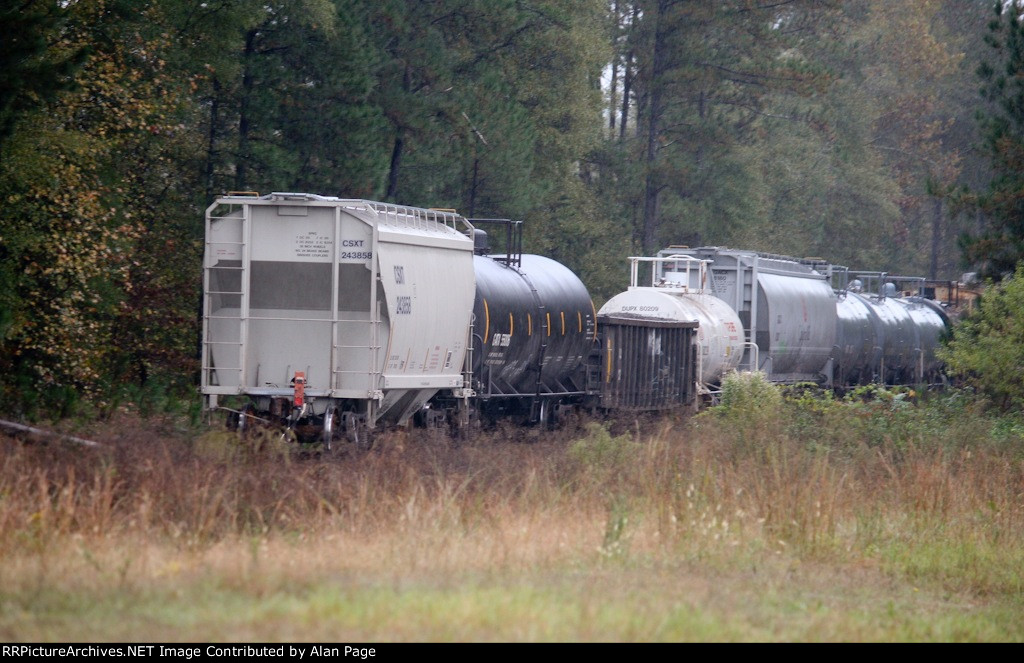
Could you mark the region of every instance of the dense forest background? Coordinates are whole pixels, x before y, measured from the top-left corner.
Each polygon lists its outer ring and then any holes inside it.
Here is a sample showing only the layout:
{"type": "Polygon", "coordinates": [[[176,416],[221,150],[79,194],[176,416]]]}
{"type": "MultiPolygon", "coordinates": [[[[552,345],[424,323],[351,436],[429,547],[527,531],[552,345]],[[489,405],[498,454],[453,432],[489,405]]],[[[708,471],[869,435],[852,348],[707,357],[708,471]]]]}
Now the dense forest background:
{"type": "Polygon", "coordinates": [[[0,0],[0,328],[0,411],[25,415],[36,407],[65,409],[82,399],[107,408],[125,388],[190,386],[196,374],[203,209],[225,191],[301,191],[458,209],[468,216],[512,217],[526,221],[526,249],[562,261],[578,272],[599,302],[626,285],[626,258],[673,244],[716,244],[796,255],[815,255],[854,267],[955,279],[965,269],[959,237],[985,230],[991,214],[978,202],[1001,167],[991,154],[1006,142],[985,139],[982,117],[1000,106],[998,81],[982,66],[1001,57],[992,0],[70,0],[0,0]]]}

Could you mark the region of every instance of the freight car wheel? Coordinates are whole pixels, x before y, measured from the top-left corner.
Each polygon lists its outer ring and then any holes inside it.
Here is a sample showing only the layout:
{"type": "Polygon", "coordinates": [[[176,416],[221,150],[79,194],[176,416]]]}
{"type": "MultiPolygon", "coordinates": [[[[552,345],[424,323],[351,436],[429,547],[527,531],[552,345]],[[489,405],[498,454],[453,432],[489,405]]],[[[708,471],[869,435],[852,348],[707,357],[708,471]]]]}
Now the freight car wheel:
{"type": "Polygon", "coordinates": [[[359,450],[368,450],[372,447],[373,441],[372,436],[360,417],[352,412],[346,412],[341,414],[341,427],[344,432],[344,437],[359,450]]]}
{"type": "Polygon", "coordinates": [[[333,444],[337,438],[340,421],[339,413],[336,407],[332,406],[327,409],[324,416],[321,437],[321,441],[328,452],[332,450],[333,444]]]}
{"type": "Polygon", "coordinates": [[[245,437],[252,434],[257,420],[255,406],[251,403],[246,403],[238,413],[237,431],[240,437],[245,437]]]}
{"type": "Polygon", "coordinates": [[[556,420],[554,411],[555,407],[550,399],[545,398],[540,400],[538,404],[536,426],[543,427],[550,431],[555,429],[556,425],[556,420]]]}

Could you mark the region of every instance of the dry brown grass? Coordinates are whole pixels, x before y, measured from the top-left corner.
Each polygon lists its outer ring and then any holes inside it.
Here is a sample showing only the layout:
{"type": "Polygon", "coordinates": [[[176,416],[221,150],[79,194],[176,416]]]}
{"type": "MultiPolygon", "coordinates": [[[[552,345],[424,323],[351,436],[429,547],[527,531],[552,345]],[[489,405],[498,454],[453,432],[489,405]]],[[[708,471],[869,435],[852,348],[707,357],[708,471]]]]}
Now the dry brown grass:
{"type": "MultiPolygon", "coordinates": [[[[158,436],[139,424],[100,436],[104,451],[0,438],[0,593],[22,609],[14,618],[0,610],[0,637],[48,637],[36,598],[53,593],[104,600],[114,590],[193,602],[199,586],[263,601],[295,587],[315,597],[320,586],[363,587],[368,605],[351,632],[360,637],[410,639],[512,638],[517,639],[790,639],[927,638],[916,624],[893,634],[867,615],[844,631],[811,614],[796,633],[773,626],[763,611],[791,612],[808,600],[826,612],[886,610],[923,586],[915,614],[926,620],[935,601],[941,614],[992,606],[1012,624],[1024,605],[1024,462],[1013,447],[869,444],[848,439],[830,447],[786,434],[786,421],[770,413],[745,431],[712,417],[624,426],[617,436],[600,425],[543,438],[506,428],[460,446],[416,431],[385,434],[371,452],[348,451],[330,458],[295,453],[266,441],[257,450],[224,433],[158,436]],[[442,598],[454,593],[473,603],[517,594],[527,582],[524,615],[533,600],[561,615],[568,600],[576,627],[540,627],[523,615],[523,630],[477,624],[478,631],[439,631],[427,620],[420,631],[402,631],[376,606],[412,587],[440,593],[406,608],[411,612],[457,610],[442,598]],[[653,597],[631,609],[686,614],[656,627],[605,611],[601,597],[617,597],[630,606],[645,591],[653,597]],[[606,637],[580,626],[579,611],[588,606],[617,629],[606,637]],[[697,618],[706,607],[715,617],[709,625],[697,618]],[[384,631],[365,630],[376,618],[384,631]],[[726,623],[738,614],[742,629],[726,623]]],[[[975,625],[963,637],[942,629],[938,639],[1024,638],[1024,632],[1002,626],[990,635],[975,625]]],[[[206,632],[192,624],[172,637],[249,637],[236,624],[206,632]]],[[[323,636],[300,628],[291,637],[323,636]]]]}

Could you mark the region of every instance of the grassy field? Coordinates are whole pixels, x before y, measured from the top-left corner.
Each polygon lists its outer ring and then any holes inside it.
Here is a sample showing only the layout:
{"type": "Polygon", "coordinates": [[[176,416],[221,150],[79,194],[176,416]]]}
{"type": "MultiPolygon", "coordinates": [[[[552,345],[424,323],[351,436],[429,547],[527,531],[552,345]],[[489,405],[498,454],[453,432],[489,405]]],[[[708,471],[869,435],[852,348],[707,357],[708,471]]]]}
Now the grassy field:
{"type": "Polygon", "coordinates": [[[1017,419],[992,417],[954,394],[916,404],[904,395],[878,394],[851,403],[762,391],[756,386],[694,419],[582,424],[545,436],[510,427],[488,432],[460,446],[417,431],[386,434],[370,452],[347,451],[328,459],[296,454],[269,442],[254,449],[219,431],[176,430],[172,421],[116,421],[93,436],[108,445],[105,451],[0,438],[0,641],[299,641],[1024,641],[1024,427],[1017,419]]]}

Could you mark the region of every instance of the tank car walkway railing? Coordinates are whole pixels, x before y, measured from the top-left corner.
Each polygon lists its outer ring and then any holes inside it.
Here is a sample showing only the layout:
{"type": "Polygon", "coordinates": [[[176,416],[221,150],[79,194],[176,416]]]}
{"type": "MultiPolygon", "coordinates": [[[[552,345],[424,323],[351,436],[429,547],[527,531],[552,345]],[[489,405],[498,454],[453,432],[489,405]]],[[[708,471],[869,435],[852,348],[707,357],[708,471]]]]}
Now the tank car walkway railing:
{"type": "Polygon", "coordinates": [[[686,254],[678,254],[660,255],[656,257],[630,257],[630,288],[641,287],[640,264],[651,264],[649,287],[670,289],[688,294],[701,294],[706,293],[708,262],[686,254]]]}
{"type": "Polygon", "coordinates": [[[442,226],[461,234],[472,233],[473,225],[466,219],[453,210],[427,209],[367,201],[352,201],[359,204],[343,204],[341,209],[360,210],[369,209],[376,213],[378,224],[395,228],[419,230],[428,232],[437,230],[437,226],[442,226]]]}
{"type": "Polygon", "coordinates": [[[494,218],[473,218],[468,221],[475,227],[482,225],[504,229],[504,255],[499,251],[496,256],[489,245],[482,253],[477,249],[478,254],[490,255],[496,261],[511,267],[520,268],[522,263],[523,243],[522,233],[523,229],[523,222],[510,219],[494,218]]]}

